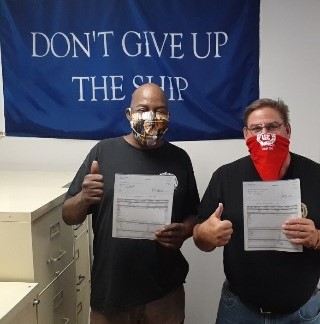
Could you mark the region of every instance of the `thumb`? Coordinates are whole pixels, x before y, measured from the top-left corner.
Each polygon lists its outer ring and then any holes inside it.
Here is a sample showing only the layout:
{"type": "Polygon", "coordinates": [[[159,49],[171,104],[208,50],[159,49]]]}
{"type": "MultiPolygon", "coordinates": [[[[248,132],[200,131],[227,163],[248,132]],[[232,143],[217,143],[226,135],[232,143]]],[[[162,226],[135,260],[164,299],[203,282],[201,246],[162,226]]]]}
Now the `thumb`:
{"type": "Polygon", "coordinates": [[[100,170],[98,162],[95,160],[92,162],[91,169],[91,174],[99,174],[100,172],[100,170]]]}
{"type": "Polygon", "coordinates": [[[220,221],[221,217],[223,210],[223,204],[221,203],[220,202],[217,208],[214,213],[214,216],[218,219],[219,219],[220,221]]]}

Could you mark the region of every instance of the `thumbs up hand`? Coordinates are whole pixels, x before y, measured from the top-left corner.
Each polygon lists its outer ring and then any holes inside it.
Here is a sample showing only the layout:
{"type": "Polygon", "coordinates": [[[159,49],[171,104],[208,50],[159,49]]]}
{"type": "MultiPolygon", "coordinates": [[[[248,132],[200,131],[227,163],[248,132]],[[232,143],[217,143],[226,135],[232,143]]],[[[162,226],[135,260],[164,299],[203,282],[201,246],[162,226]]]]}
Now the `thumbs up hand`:
{"type": "Polygon", "coordinates": [[[204,234],[206,242],[209,242],[216,247],[225,246],[229,241],[233,232],[232,223],[228,220],[221,220],[221,216],[223,211],[223,204],[219,202],[219,205],[215,211],[206,221],[199,225],[199,231],[201,227],[202,236],[204,234]]]}
{"type": "Polygon", "coordinates": [[[91,174],[99,174],[100,172],[100,170],[98,162],[94,160],[92,163],[91,168],[91,174]]]}
{"type": "Polygon", "coordinates": [[[220,203],[219,204],[215,211],[212,215],[213,216],[218,219],[221,220],[221,216],[223,211],[223,205],[224,204],[220,203]]]}
{"type": "Polygon", "coordinates": [[[86,204],[90,205],[100,203],[103,195],[104,184],[103,183],[103,177],[100,173],[100,170],[99,165],[97,161],[93,161],[91,167],[90,174],[87,174],[84,179],[82,186],[81,196],[81,200],[85,202],[86,204]]]}

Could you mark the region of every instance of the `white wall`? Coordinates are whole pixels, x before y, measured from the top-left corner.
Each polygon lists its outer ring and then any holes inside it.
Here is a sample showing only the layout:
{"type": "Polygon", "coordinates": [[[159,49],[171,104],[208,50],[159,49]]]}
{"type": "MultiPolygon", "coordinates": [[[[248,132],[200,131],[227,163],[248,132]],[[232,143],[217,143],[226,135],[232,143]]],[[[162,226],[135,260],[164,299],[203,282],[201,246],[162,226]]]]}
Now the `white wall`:
{"type": "MultiPolygon", "coordinates": [[[[261,0],[261,26],[260,83],[261,97],[281,98],[289,105],[291,113],[291,120],[293,128],[291,150],[315,160],[319,162],[320,156],[320,110],[318,97],[320,88],[320,0],[261,0]]],[[[77,169],[90,148],[94,145],[96,141],[86,141],[6,137],[0,139],[0,170],[37,170],[72,171],[77,169]]],[[[222,250],[218,249],[213,253],[207,253],[201,252],[195,248],[191,239],[184,244],[183,251],[190,264],[190,272],[187,278],[186,290],[187,298],[187,313],[186,324],[206,324],[214,322],[221,286],[223,281],[222,256],[222,250]]],[[[179,142],[175,143],[187,151],[192,159],[200,193],[202,195],[207,185],[212,173],[218,166],[236,159],[246,154],[247,150],[242,140],[221,140],[219,141],[191,142],[179,142]]],[[[3,101],[0,97],[0,106],[3,101]]]]}

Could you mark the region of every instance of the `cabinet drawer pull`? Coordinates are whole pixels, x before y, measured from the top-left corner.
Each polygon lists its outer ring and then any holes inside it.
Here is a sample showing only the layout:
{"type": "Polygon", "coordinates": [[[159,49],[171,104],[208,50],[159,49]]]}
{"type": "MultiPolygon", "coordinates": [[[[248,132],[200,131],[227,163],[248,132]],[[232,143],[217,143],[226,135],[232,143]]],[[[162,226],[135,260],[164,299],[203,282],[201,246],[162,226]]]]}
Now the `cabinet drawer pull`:
{"type": "Polygon", "coordinates": [[[58,257],[54,258],[49,258],[47,261],[47,263],[53,263],[58,261],[67,253],[65,252],[67,251],[63,250],[58,251],[60,252],[60,255],[58,257]]]}
{"type": "Polygon", "coordinates": [[[81,283],[85,280],[86,277],[82,275],[79,275],[79,280],[77,284],[78,286],[82,284],[81,283]]]}
{"type": "Polygon", "coordinates": [[[75,231],[79,229],[83,224],[84,223],[81,223],[77,225],[74,225],[74,229],[73,227],[74,231],[75,231]]]}

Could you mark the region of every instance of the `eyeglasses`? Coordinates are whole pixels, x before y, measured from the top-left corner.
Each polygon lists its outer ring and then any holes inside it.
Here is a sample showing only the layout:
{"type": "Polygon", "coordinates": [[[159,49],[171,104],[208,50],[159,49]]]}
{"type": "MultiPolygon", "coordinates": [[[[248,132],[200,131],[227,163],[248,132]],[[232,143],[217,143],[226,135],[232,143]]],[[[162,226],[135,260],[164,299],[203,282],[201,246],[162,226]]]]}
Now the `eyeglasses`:
{"type": "Polygon", "coordinates": [[[256,125],[250,128],[246,127],[250,132],[254,134],[258,134],[262,132],[264,128],[268,132],[275,132],[279,131],[280,127],[284,124],[282,123],[272,123],[264,126],[260,125],[256,125]]]}

